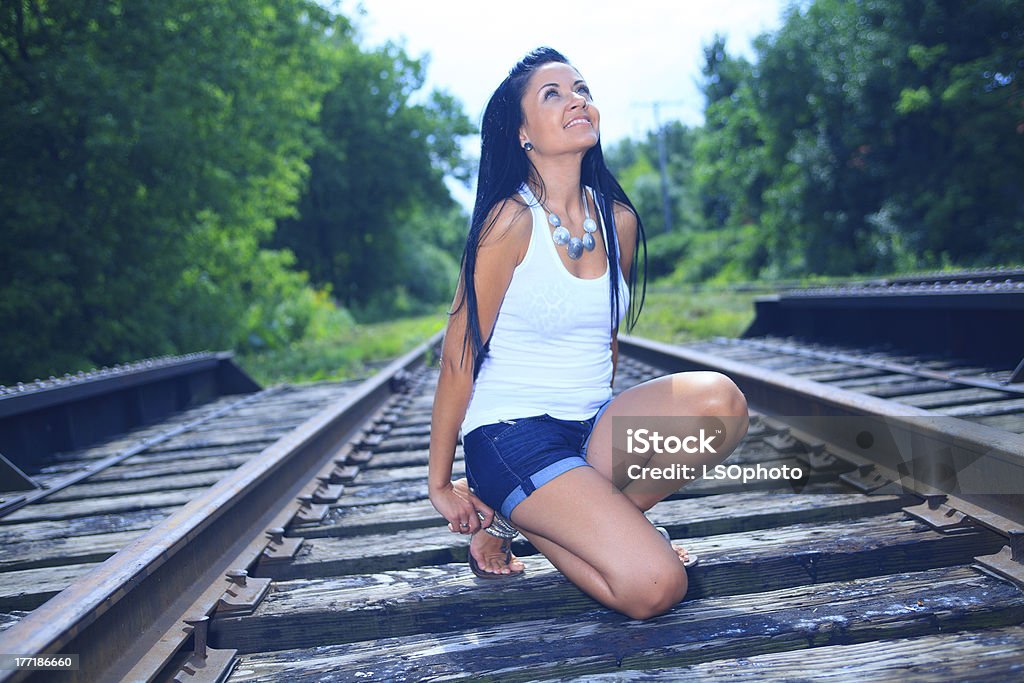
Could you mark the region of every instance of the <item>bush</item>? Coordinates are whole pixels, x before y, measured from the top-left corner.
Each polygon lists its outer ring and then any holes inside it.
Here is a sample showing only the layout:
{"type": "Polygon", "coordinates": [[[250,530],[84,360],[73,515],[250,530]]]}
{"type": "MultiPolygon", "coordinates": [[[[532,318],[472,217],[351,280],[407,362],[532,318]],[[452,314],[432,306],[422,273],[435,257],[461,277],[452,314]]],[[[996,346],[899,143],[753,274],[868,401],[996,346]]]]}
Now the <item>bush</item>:
{"type": "Polygon", "coordinates": [[[686,233],[676,232],[659,234],[647,239],[647,270],[649,279],[654,280],[668,275],[674,272],[685,259],[690,251],[691,233],[686,233]]]}

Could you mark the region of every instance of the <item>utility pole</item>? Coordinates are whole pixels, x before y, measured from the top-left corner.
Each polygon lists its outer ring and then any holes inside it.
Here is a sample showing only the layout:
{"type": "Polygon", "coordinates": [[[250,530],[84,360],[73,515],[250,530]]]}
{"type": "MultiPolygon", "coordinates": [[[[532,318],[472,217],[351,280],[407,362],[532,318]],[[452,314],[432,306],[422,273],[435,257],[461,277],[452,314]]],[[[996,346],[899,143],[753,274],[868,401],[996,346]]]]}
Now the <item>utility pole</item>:
{"type": "Polygon", "coordinates": [[[669,184],[667,166],[667,151],[664,128],[660,121],[660,106],[665,105],[673,105],[684,104],[684,101],[655,101],[647,103],[641,103],[636,106],[652,106],[657,133],[658,155],[661,185],[661,192],[664,228],[666,233],[671,232],[672,228],[671,205],[669,197],[669,184]]]}

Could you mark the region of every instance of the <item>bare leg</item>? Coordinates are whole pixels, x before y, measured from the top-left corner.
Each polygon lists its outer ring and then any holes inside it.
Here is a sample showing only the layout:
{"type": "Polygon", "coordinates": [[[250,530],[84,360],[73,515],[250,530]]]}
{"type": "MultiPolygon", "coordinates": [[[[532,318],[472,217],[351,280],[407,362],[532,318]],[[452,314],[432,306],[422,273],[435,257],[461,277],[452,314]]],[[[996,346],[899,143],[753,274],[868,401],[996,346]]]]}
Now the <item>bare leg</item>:
{"type": "Polygon", "coordinates": [[[639,509],[645,511],[690,481],[683,479],[651,480],[639,481],[628,476],[629,465],[665,467],[676,463],[694,466],[699,473],[701,465],[713,466],[725,460],[746,433],[748,420],[745,398],[732,381],[722,374],[713,372],[686,372],[660,377],[628,389],[614,399],[595,426],[587,450],[587,460],[593,467],[627,495],[639,509]],[[723,432],[715,442],[715,453],[639,455],[625,453],[621,447],[622,434],[613,435],[613,418],[637,418],[631,421],[643,424],[641,418],[653,418],[662,426],[671,423],[671,432],[662,435],[682,438],[695,434],[703,427],[710,433],[718,427],[723,432]],[[619,440],[619,448],[615,448],[613,436],[619,440]]]}
{"type": "Polygon", "coordinates": [[[593,467],[572,469],[533,492],[513,512],[511,521],[564,575],[594,599],[633,618],[644,619],[663,613],[681,600],[687,589],[686,572],[678,560],[687,554],[682,548],[671,549],[642,513],[687,482],[676,480],[663,482],[664,486],[638,485],[625,474],[629,464],[655,465],[651,458],[635,458],[635,462],[622,461],[623,454],[613,452],[612,420],[616,417],[679,417],[692,419],[679,421],[679,436],[685,436],[706,417],[725,428],[714,455],[688,458],[687,465],[716,464],[727,457],[747,431],[747,412],[745,398],[727,377],[713,372],[691,372],[662,377],[629,389],[614,399],[595,426],[586,457],[593,467]]]}
{"type": "Polygon", "coordinates": [[[562,474],[535,491],[514,509],[511,520],[526,536],[567,578],[598,602],[636,619],[646,619],[665,612],[682,599],[688,586],[685,570],[674,552],[634,504],[591,467],[579,467],[562,474]]]}
{"type": "MultiPolygon", "coordinates": [[[[588,446],[587,461],[624,493],[640,510],[645,511],[686,484],[689,480],[683,479],[638,482],[628,476],[629,466],[663,467],[677,462],[694,466],[719,464],[732,452],[747,431],[748,419],[745,398],[732,381],[720,373],[708,372],[687,372],[659,377],[626,390],[614,399],[595,426],[588,446]],[[665,454],[653,457],[631,456],[620,449],[614,449],[613,436],[621,440],[622,434],[613,435],[612,427],[615,418],[676,418],[671,435],[681,438],[698,433],[701,426],[707,427],[709,432],[721,425],[724,439],[716,439],[716,454],[693,456],[665,454]]],[[[681,545],[672,544],[681,561],[686,562],[690,555],[681,545]]]]}

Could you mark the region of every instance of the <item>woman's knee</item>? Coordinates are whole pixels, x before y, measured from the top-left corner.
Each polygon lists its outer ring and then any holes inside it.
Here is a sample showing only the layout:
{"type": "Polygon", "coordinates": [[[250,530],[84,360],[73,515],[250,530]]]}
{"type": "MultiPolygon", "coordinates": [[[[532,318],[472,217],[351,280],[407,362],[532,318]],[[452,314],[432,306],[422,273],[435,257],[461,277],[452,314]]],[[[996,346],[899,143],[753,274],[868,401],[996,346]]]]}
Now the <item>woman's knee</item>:
{"type": "Polygon", "coordinates": [[[678,379],[684,396],[696,394],[700,397],[701,415],[725,418],[740,418],[745,421],[749,415],[745,396],[732,379],[722,373],[711,371],[700,371],[698,372],[679,373],[673,377],[678,379]]]}
{"type": "Polygon", "coordinates": [[[643,620],[652,618],[668,611],[682,600],[688,590],[688,580],[685,570],[676,559],[677,566],[666,566],[655,570],[642,580],[634,576],[630,582],[628,590],[615,592],[619,599],[618,610],[633,619],[643,620]]]}

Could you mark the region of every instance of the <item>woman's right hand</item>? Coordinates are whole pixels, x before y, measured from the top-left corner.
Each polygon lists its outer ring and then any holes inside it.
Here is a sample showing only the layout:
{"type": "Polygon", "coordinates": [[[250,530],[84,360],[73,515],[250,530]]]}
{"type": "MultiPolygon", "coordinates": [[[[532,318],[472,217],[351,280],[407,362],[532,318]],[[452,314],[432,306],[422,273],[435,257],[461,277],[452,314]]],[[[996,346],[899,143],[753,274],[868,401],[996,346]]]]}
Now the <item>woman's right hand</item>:
{"type": "Polygon", "coordinates": [[[493,517],[493,511],[466,487],[456,487],[450,482],[442,487],[429,489],[429,495],[430,501],[437,511],[449,522],[448,527],[453,533],[472,534],[489,525],[493,517]],[[484,515],[483,523],[478,515],[477,510],[484,515]]]}

